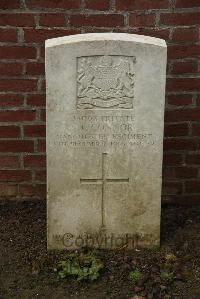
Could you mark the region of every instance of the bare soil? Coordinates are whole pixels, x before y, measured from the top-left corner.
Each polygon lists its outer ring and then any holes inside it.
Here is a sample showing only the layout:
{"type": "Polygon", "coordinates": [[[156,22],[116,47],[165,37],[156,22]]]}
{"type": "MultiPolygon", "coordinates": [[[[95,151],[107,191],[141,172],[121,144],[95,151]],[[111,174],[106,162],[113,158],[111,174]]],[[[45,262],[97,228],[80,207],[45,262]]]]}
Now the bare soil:
{"type": "Polygon", "coordinates": [[[55,271],[57,262],[62,258],[64,252],[46,252],[46,207],[44,202],[1,202],[0,207],[0,270],[0,299],[18,298],[20,299],[45,298],[60,299],[65,298],[94,299],[125,298],[166,299],[170,298],[189,299],[200,299],[200,207],[165,206],[162,210],[162,227],[161,249],[154,250],[147,249],[126,251],[125,249],[114,251],[98,250],[95,255],[102,260],[104,267],[101,274],[97,281],[78,281],[72,277],[63,280],[59,280],[55,271]],[[130,279],[129,273],[136,268],[140,270],[141,277],[136,283],[130,279]],[[173,273],[172,277],[163,279],[160,274],[164,266],[169,273],[173,273]]]}

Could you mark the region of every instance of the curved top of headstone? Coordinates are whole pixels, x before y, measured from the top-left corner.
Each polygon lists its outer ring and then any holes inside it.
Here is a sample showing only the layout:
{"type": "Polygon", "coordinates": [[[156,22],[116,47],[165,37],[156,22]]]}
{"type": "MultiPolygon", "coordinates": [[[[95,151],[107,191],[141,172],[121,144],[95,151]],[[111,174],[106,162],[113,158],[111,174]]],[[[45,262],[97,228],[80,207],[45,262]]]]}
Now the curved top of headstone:
{"type": "Polygon", "coordinates": [[[124,33],[89,33],[85,34],[78,34],[55,38],[46,40],[45,44],[47,48],[48,47],[52,47],[61,45],[68,44],[76,43],[85,41],[89,42],[90,41],[123,41],[141,43],[153,45],[162,47],[166,47],[166,43],[165,40],[153,37],[141,35],[124,33]]]}

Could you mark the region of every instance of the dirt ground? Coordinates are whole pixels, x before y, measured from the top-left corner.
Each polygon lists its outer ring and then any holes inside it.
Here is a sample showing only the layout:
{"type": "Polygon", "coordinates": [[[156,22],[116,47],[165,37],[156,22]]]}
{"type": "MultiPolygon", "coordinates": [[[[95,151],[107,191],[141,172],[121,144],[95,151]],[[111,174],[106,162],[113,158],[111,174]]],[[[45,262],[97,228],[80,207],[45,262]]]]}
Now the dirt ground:
{"type": "Polygon", "coordinates": [[[1,202],[0,207],[0,266],[1,270],[0,277],[0,299],[19,298],[19,299],[46,298],[58,299],[67,298],[92,299],[125,298],[166,299],[170,298],[191,299],[200,299],[200,207],[166,206],[162,208],[162,244],[160,250],[136,250],[128,251],[124,250],[112,251],[99,250],[96,254],[102,260],[104,267],[100,276],[96,281],[77,281],[74,277],[59,281],[55,269],[56,265],[64,253],[46,252],[46,208],[44,203],[34,202],[1,202]],[[128,273],[137,267],[142,274],[140,280],[135,283],[130,278],[128,273]],[[161,277],[161,270],[166,264],[171,276],[161,277]]]}

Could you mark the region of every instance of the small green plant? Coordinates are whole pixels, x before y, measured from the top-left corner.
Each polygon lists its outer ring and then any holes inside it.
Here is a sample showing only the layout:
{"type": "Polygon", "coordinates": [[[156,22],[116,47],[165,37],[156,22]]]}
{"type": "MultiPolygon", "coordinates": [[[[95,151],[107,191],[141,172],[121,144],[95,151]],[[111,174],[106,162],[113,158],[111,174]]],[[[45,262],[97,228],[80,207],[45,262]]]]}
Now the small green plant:
{"type": "Polygon", "coordinates": [[[169,283],[173,282],[175,274],[174,271],[175,271],[175,267],[174,266],[177,260],[177,257],[172,253],[167,253],[164,257],[164,264],[163,262],[160,266],[160,277],[163,283],[169,283]]]}
{"type": "Polygon", "coordinates": [[[63,260],[59,261],[57,267],[58,277],[63,279],[67,277],[68,276],[74,276],[79,280],[83,280],[83,279],[92,281],[98,278],[100,274],[100,270],[104,267],[101,261],[95,257],[94,253],[82,254],[78,255],[78,254],[73,253],[65,256],[63,260]]]}
{"type": "Polygon", "coordinates": [[[129,273],[129,277],[134,283],[138,282],[139,278],[140,280],[141,274],[138,268],[135,268],[134,270],[129,273]]]}
{"type": "Polygon", "coordinates": [[[163,282],[169,282],[173,280],[174,274],[173,272],[169,272],[169,271],[162,270],[160,273],[160,277],[163,282]]]}

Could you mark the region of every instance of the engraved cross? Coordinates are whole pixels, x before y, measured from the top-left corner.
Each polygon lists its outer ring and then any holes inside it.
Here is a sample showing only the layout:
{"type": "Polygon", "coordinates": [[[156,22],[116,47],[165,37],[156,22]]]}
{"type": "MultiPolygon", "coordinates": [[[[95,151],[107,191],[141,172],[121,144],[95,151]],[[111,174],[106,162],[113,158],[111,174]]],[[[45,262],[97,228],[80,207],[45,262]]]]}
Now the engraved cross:
{"type": "Polygon", "coordinates": [[[105,194],[106,184],[109,183],[127,183],[129,182],[129,178],[106,178],[106,159],[107,153],[102,153],[102,173],[101,178],[80,178],[80,183],[83,184],[101,184],[102,188],[101,197],[101,231],[104,231],[105,229],[105,194]]]}

